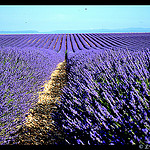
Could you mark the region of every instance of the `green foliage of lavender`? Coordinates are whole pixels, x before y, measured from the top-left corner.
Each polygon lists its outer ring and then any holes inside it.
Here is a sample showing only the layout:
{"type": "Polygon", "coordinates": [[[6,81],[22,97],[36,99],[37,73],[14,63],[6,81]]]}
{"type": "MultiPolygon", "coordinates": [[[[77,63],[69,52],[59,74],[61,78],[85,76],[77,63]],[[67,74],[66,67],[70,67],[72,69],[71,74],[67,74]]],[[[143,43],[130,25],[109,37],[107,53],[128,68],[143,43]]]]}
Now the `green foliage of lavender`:
{"type": "Polygon", "coordinates": [[[144,144],[149,143],[149,135],[148,135],[150,128],[148,115],[150,112],[149,108],[150,90],[150,53],[149,49],[142,49],[139,51],[128,51],[128,49],[116,49],[115,51],[111,49],[105,50],[96,50],[84,51],[77,54],[68,56],[68,85],[63,90],[62,100],[60,105],[57,106],[60,108],[58,112],[53,115],[56,120],[57,126],[64,132],[65,144],[86,144],[93,145],[91,144],[99,145],[108,144],[112,145],[117,144],[144,144]]]}
{"type": "Polygon", "coordinates": [[[8,144],[9,141],[14,138],[13,134],[19,129],[19,125],[21,125],[25,119],[25,113],[36,104],[38,96],[37,92],[41,90],[45,80],[49,80],[51,73],[55,69],[57,64],[64,61],[64,55],[60,56],[55,52],[51,52],[46,49],[30,48],[21,48],[23,49],[7,47],[9,48],[1,48],[0,51],[0,144],[8,144]]]}

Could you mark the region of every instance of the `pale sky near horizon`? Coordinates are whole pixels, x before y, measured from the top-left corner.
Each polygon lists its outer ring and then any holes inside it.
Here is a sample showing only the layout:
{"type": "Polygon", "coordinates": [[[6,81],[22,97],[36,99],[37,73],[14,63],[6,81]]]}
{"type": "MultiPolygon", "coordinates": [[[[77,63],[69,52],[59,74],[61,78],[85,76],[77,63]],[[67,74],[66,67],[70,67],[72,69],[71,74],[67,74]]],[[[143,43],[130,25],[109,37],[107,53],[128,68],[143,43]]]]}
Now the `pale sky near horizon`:
{"type": "Polygon", "coordinates": [[[0,5],[0,31],[11,31],[36,30],[40,32],[44,32],[58,30],[77,30],[100,29],[110,29],[133,28],[150,28],[150,5],[0,5]]]}

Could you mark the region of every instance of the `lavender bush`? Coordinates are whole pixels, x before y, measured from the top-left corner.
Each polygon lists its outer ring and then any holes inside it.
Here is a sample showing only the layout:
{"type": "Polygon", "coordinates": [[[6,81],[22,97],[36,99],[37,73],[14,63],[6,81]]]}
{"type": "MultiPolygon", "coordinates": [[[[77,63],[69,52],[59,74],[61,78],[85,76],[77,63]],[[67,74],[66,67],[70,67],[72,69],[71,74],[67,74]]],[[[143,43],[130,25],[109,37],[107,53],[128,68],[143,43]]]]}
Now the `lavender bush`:
{"type": "Polygon", "coordinates": [[[111,49],[105,50],[96,50],[84,51],[74,55],[68,52],[68,85],[63,90],[62,100],[58,107],[59,107],[59,111],[53,115],[56,121],[57,127],[64,132],[64,138],[65,140],[63,144],[83,144],[93,145],[91,144],[99,145],[108,144],[112,145],[117,144],[144,144],[149,143],[149,127],[150,129],[148,114],[150,113],[149,109],[150,89],[150,53],[149,49],[142,49],[139,51],[128,51],[128,49],[116,49],[115,51],[111,49]]]}
{"type": "Polygon", "coordinates": [[[37,101],[38,96],[37,92],[41,91],[45,80],[49,80],[52,72],[56,67],[56,65],[64,60],[64,55],[60,55],[53,51],[50,51],[46,49],[30,48],[25,48],[23,49],[7,47],[8,48],[1,48],[0,51],[0,144],[8,144],[9,140],[15,138],[12,136],[12,133],[16,132],[25,119],[25,113],[27,113],[29,109],[35,105],[37,101]]]}

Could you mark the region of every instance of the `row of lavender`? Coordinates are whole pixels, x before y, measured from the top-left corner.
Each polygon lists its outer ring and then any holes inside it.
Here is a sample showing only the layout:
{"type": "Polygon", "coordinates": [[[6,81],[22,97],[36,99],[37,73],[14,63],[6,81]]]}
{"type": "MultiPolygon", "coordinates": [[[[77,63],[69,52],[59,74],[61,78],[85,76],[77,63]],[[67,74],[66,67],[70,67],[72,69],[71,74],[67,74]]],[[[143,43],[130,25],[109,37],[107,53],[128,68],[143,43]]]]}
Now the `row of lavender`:
{"type": "Polygon", "coordinates": [[[130,48],[134,47],[134,49],[142,48],[146,47],[150,48],[150,34],[148,33],[123,33],[105,34],[95,33],[89,34],[91,33],[87,34],[32,34],[12,35],[0,35],[0,46],[3,47],[10,46],[10,47],[14,46],[23,48],[24,47],[35,47],[48,49],[53,50],[57,52],[63,52],[68,49],[68,52],[75,52],[81,50],[100,49],[104,49],[112,47],[126,47],[130,48]],[[138,46],[137,48],[137,44],[138,42],[138,46]]]}
{"type": "Polygon", "coordinates": [[[25,113],[27,113],[30,108],[35,106],[35,105],[38,100],[38,96],[37,92],[44,90],[40,87],[42,87],[45,81],[50,79],[50,76],[52,72],[56,67],[58,63],[64,61],[64,55],[60,55],[54,51],[50,51],[46,49],[30,48],[5,48],[0,48],[0,144],[8,144],[10,139],[16,138],[12,134],[16,132],[22,124],[25,119],[25,113]]]}
{"type": "Polygon", "coordinates": [[[142,49],[139,51],[128,51],[128,49],[118,49],[115,51],[111,49],[97,51],[99,50],[84,51],[78,54],[72,55],[68,55],[68,80],[69,78],[68,84],[63,90],[62,100],[60,105],[58,105],[59,111],[53,115],[59,130],[63,130],[65,140],[63,144],[94,144],[99,145],[112,144],[110,145],[119,144],[150,144],[149,138],[150,120],[147,115],[150,113],[149,107],[150,91],[150,49],[142,49]]]}

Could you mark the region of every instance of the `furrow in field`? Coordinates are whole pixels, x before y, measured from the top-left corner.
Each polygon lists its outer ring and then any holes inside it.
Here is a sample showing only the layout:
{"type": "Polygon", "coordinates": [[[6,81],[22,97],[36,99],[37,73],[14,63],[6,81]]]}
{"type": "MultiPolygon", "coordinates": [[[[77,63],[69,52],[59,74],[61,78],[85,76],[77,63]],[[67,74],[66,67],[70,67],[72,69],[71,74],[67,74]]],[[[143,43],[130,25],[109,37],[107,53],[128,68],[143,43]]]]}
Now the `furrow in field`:
{"type": "Polygon", "coordinates": [[[51,114],[53,111],[57,111],[56,103],[60,104],[59,103],[60,99],[61,100],[60,96],[62,93],[62,89],[66,84],[67,80],[66,65],[66,61],[64,61],[58,64],[56,69],[51,75],[51,79],[43,85],[44,89],[42,92],[39,92],[39,99],[36,106],[32,109],[30,109],[23,126],[20,127],[18,135],[14,142],[14,143],[18,143],[20,145],[43,145],[56,144],[58,140],[62,140],[62,133],[56,129],[54,120],[52,118],[51,114]]]}

